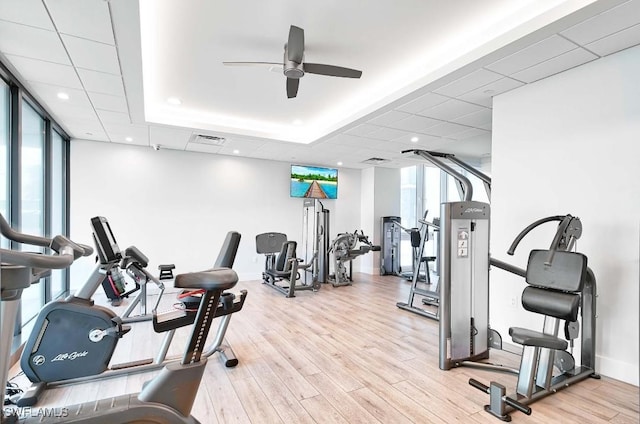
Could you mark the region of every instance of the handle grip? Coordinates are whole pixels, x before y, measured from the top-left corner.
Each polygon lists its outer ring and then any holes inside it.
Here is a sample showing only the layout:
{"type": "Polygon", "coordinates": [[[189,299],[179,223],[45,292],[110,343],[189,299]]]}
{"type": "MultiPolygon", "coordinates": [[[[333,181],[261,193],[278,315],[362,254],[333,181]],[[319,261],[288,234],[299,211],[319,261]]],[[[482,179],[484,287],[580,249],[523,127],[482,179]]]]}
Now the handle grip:
{"type": "Polygon", "coordinates": [[[510,406],[519,411],[527,415],[531,415],[532,411],[531,408],[511,398],[505,396],[504,399],[505,403],[510,406]]]}
{"type": "Polygon", "coordinates": [[[478,381],[472,378],[470,378],[468,382],[471,386],[479,390],[484,392],[489,393],[489,387],[478,381]]]}

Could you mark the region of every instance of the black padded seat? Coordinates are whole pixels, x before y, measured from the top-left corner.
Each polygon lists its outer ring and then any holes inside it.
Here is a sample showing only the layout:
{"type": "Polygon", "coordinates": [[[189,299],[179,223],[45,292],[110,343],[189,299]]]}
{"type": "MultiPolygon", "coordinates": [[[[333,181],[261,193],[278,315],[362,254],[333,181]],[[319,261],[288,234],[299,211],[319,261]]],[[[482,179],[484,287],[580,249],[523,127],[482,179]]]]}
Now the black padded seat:
{"type": "Polygon", "coordinates": [[[134,246],[129,246],[125,251],[125,256],[133,259],[137,262],[145,269],[148,265],[148,259],[138,248],[134,246]]]}
{"type": "Polygon", "coordinates": [[[516,327],[511,327],[508,332],[512,338],[513,342],[526,346],[530,346],[560,350],[566,350],[568,346],[567,340],[560,339],[552,335],[542,333],[537,331],[516,327]]]}
{"type": "Polygon", "coordinates": [[[236,272],[228,268],[221,268],[204,271],[176,275],[174,285],[176,288],[189,289],[219,290],[226,290],[235,286],[238,280],[236,272]]]}

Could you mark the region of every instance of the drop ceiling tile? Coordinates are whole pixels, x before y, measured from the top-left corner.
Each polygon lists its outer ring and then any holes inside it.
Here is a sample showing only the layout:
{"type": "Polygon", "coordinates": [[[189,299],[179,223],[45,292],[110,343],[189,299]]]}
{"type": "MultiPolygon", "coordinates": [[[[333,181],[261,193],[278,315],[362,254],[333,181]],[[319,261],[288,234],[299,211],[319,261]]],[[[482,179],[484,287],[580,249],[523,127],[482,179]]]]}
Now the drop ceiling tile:
{"type": "Polygon", "coordinates": [[[487,134],[489,131],[476,128],[472,128],[472,129],[458,133],[450,135],[447,137],[456,140],[463,140],[487,134]]]}
{"type": "Polygon", "coordinates": [[[367,145],[369,143],[376,142],[379,140],[376,140],[364,137],[354,136],[346,134],[339,134],[333,137],[332,137],[326,141],[327,144],[332,146],[336,145],[343,146],[347,146],[351,147],[356,146],[360,148],[367,145]]]}
{"type": "Polygon", "coordinates": [[[108,132],[110,124],[119,125],[127,125],[131,124],[131,121],[129,115],[124,113],[107,111],[103,110],[96,110],[99,118],[107,130],[108,132]]]}
{"type": "Polygon", "coordinates": [[[395,123],[412,115],[408,113],[392,110],[381,115],[375,118],[368,121],[367,123],[382,126],[392,126],[391,124],[395,123]]]}
{"type": "Polygon", "coordinates": [[[544,62],[538,64],[512,75],[516,79],[529,83],[539,80],[585,63],[598,58],[599,57],[586,50],[581,48],[578,48],[555,57],[544,62]]]}
{"type": "Polygon", "coordinates": [[[125,95],[123,83],[121,76],[84,69],[78,69],[78,73],[86,90],[90,92],[94,92],[104,94],[108,94],[118,96],[123,96],[125,95]]]}
{"type": "Polygon", "coordinates": [[[82,85],[73,67],[59,64],[16,56],[6,55],[7,59],[17,70],[23,80],[43,83],[65,87],[82,89],[82,85]]]}
{"type": "Polygon", "coordinates": [[[554,35],[548,38],[523,49],[515,53],[484,67],[488,69],[504,75],[510,75],[576,48],[575,44],[557,35],[554,35]]]}
{"type": "Polygon", "coordinates": [[[137,145],[148,146],[150,145],[148,131],[148,129],[145,125],[144,128],[136,128],[132,125],[131,128],[122,128],[126,131],[121,132],[119,131],[112,131],[111,129],[107,129],[108,136],[111,141],[116,143],[137,145]],[[128,137],[132,141],[127,141],[128,137]]]}
{"type": "Polygon", "coordinates": [[[427,109],[434,106],[449,100],[449,98],[435,93],[428,93],[421,96],[416,99],[401,106],[394,108],[397,110],[410,113],[416,113],[422,110],[427,109]]]}
{"type": "Polygon", "coordinates": [[[480,128],[484,125],[490,124],[492,120],[492,109],[484,109],[455,119],[454,118],[453,122],[465,125],[472,127],[480,128]]]}
{"type": "Polygon", "coordinates": [[[419,112],[420,115],[447,121],[484,109],[484,107],[478,105],[455,99],[451,99],[443,103],[433,107],[419,112]]]}
{"type": "Polygon", "coordinates": [[[150,139],[150,144],[157,144],[175,149],[184,150],[190,138],[192,131],[178,128],[155,126],[151,125],[149,129],[150,139]]]}
{"type": "Polygon", "coordinates": [[[105,1],[69,0],[58,0],[46,2],[50,11],[58,30],[62,33],[105,43],[115,45],[109,9],[109,2],[105,1]]]}
{"type": "Polygon", "coordinates": [[[89,136],[91,140],[109,141],[109,140],[96,115],[93,119],[68,118],[64,120],[64,125],[65,127],[73,138],[82,138],[87,139],[89,136]]]}
{"type": "Polygon", "coordinates": [[[188,143],[185,149],[187,151],[199,152],[204,153],[214,153],[212,154],[218,153],[221,149],[223,147],[217,146],[213,146],[204,144],[196,143],[188,143]]]}
{"type": "Polygon", "coordinates": [[[30,82],[28,85],[30,90],[35,94],[53,110],[57,110],[58,107],[63,108],[67,106],[83,107],[93,109],[85,91],[80,89],[76,89],[54,85],[36,82],[30,82]],[[69,99],[65,100],[58,98],[58,93],[65,92],[69,97],[69,99]]]}
{"type": "Polygon", "coordinates": [[[54,31],[55,29],[43,4],[42,0],[2,0],[0,3],[0,19],[4,20],[54,31]]]}
{"type": "Polygon", "coordinates": [[[524,85],[523,83],[511,78],[505,77],[501,79],[469,92],[462,95],[458,98],[461,100],[488,107],[492,107],[492,100],[493,96],[503,93],[524,85]]]}
{"type": "Polygon", "coordinates": [[[476,89],[490,83],[498,80],[502,78],[502,75],[496,73],[485,69],[481,68],[461,78],[435,90],[433,92],[452,97],[458,97],[463,94],[476,89]]]}
{"type": "Polygon", "coordinates": [[[96,131],[98,132],[79,133],[79,134],[72,133],[71,138],[72,136],[72,140],[74,139],[85,140],[105,142],[110,142],[109,138],[107,136],[104,132],[100,131],[96,131]]]}
{"type": "Polygon", "coordinates": [[[433,126],[437,125],[441,123],[441,121],[417,115],[413,115],[396,123],[390,126],[402,130],[412,132],[422,132],[426,129],[433,126]]]}
{"type": "Polygon", "coordinates": [[[92,92],[88,92],[89,97],[95,108],[98,109],[116,112],[128,113],[127,98],[120,96],[115,96],[92,92]]]}
{"type": "Polygon", "coordinates": [[[104,125],[104,126],[111,140],[117,142],[125,142],[126,137],[130,137],[136,140],[145,140],[144,144],[148,144],[149,138],[149,127],[146,125],[122,124],[112,124],[104,125]]]}
{"type": "Polygon", "coordinates": [[[447,136],[465,131],[470,129],[470,127],[453,123],[447,122],[430,128],[426,130],[427,135],[440,136],[447,136]]]}
{"type": "Polygon", "coordinates": [[[246,153],[257,149],[267,142],[264,140],[251,140],[232,137],[227,139],[225,144],[220,152],[226,154],[234,154],[233,151],[238,150],[240,151],[239,155],[243,155],[246,153]]]}
{"type": "Polygon", "coordinates": [[[71,65],[67,54],[56,32],[0,20],[0,51],[7,55],[14,55],[67,65],[71,65]]]}
{"type": "Polygon", "coordinates": [[[400,147],[402,143],[398,143],[391,141],[378,141],[378,142],[368,147],[372,148],[372,149],[386,152],[397,153],[401,152],[402,148],[400,147]]]}
{"type": "Polygon", "coordinates": [[[427,135],[425,134],[417,133],[415,134],[409,134],[405,136],[392,140],[395,143],[410,145],[414,145],[414,148],[418,148],[417,145],[437,142],[441,141],[441,137],[427,135]],[[412,141],[415,136],[418,140],[416,142],[412,141]]]}
{"type": "Polygon", "coordinates": [[[585,46],[589,50],[601,56],[605,56],[630,47],[640,44],[640,25],[636,25],[616,33],[604,38],[598,40],[585,46]]]}
{"type": "Polygon", "coordinates": [[[75,67],[108,73],[120,75],[120,66],[115,46],[63,34],[61,36],[64,44],[75,67]]]}
{"type": "Polygon", "coordinates": [[[66,124],[67,120],[72,119],[77,119],[88,120],[93,122],[97,117],[96,113],[92,107],[88,106],[76,106],[72,104],[59,104],[52,108],[56,116],[62,120],[66,124]]]}
{"type": "Polygon", "coordinates": [[[368,138],[378,139],[379,140],[390,140],[401,137],[407,134],[405,131],[397,130],[398,129],[380,127],[378,131],[368,134],[368,138]]]}
{"type": "Polygon", "coordinates": [[[633,0],[606,11],[582,22],[560,33],[564,36],[583,46],[637,24],[640,23],[640,1],[633,0]]]}
{"type": "Polygon", "coordinates": [[[376,131],[379,130],[379,127],[374,125],[368,124],[362,124],[350,129],[345,132],[345,134],[360,136],[365,136],[368,134],[376,131]]]}
{"type": "MultiPolygon", "coordinates": [[[[358,142],[351,144],[341,143],[343,144],[330,143],[326,142],[322,143],[316,143],[310,146],[309,146],[311,151],[330,151],[342,154],[348,153],[353,151],[362,147],[363,143],[363,139],[359,138],[358,142]]],[[[377,139],[375,142],[379,142],[377,139]]]]}

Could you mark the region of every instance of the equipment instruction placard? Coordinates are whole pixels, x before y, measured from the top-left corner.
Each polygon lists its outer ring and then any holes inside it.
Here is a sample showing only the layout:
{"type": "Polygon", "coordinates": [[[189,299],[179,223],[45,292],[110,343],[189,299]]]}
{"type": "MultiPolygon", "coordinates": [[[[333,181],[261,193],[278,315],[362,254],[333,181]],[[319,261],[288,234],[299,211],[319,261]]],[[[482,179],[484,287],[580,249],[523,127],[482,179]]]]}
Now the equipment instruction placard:
{"type": "Polygon", "coordinates": [[[460,228],[457,232],[457,257],[468,257],[469,255],[468,251],[469,247],[468,242],[469,244],[469,232],[467,228],[460,228]]]}

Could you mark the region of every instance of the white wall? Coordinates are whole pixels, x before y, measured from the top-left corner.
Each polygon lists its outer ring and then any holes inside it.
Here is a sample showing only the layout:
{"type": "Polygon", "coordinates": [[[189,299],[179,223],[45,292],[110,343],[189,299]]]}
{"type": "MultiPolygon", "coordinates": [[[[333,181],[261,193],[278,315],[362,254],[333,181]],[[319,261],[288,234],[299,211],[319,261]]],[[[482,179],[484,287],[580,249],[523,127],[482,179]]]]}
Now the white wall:
{"type": "MultiPolygon", "coordinates": [[[[381,245],[381,217],[386,216],[400,216],[400,169],[377,168],[375,167],[362,170],[361,215],[362,229],[375,245],[381,245]]],[[[380,274],[380,252],[373,252],[359,258],[361,271],[370,274],[380,274]]]]}
{"type": "MultiPolygon", "coordinates": [[[[493,256],[525,267],[527,252],[533,248],[547,248],[555,229],[555,224],[546,224],[524,240],[513,259],[504,253],[516,234],[529,223],[542,217],[569,213],[582,219],[584,231],[577,248],[587,255],[598,282],[597,372],[638,385],[639,371],[639,300],[640,166],[640,46],[599,60],[496,97],[493,106],[492,172],[493,176],[491,252],[493,256]]],[[[521,310],[519,298],[523,283],[499,270],[493,270],[491,282],[491,325],[505,336],[510,325],[530,325],[529,314],[521,310]]]]}
{"type": "MultiPolygon", "coordinates": [[[[264,265],[263,257],[255,252],[255,235],[270,231],[287,233],[289,239],[302,241],[303,199],[289,198],[290,163],[169,150],[156,151],[147,147],[73,140],[71,144],[71,239],[91,244],[90,218],[99,215],[107,217],[121,249],[134,244],[149,257],[151,270],[156,273],[158,264],[175,263],[177,272],[197,271],[211,266],[228,231],[237,230],[243,235],[234,267],[242,280],[259,279],[264,265]]],[[[360,226],[360,170],[340,169],[338,199],[322,201],[331,212],[331,238],[339,232],[352,231],[360,226]]],[[[85,279],[93,265],[92,260],[85,259],[75,265],[72,272],[72,288],[85,279]]]]}

